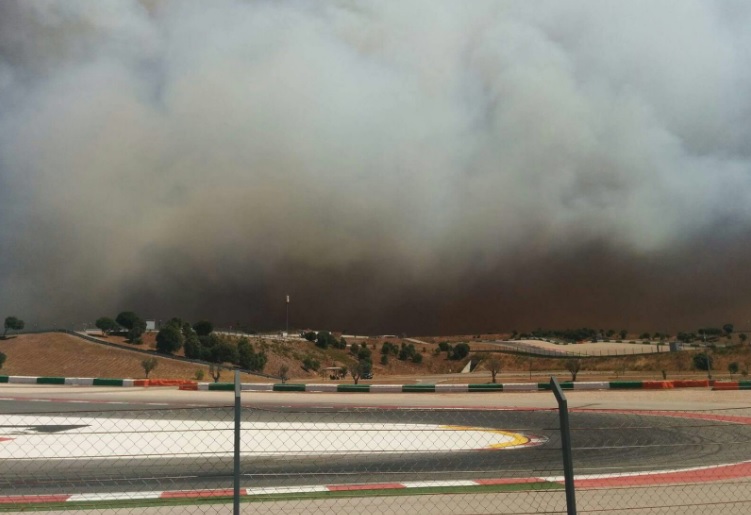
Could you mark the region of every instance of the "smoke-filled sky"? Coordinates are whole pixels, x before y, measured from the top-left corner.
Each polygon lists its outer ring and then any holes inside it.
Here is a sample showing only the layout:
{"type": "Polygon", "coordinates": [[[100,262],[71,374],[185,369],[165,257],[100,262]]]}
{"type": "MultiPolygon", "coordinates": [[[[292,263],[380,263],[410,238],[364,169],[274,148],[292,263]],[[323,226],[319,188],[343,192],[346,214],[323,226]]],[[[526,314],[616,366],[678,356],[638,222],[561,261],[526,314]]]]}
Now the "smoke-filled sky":
{"type": "Polygon", "coordinates": [[[665,331],[731,323],[751,328],[751,6],[747,0],[392,1],[6,0],[0,3],[0,316],[17,315],[31,326],[76,325],[129,309],[154,320],[174,316],[263,329],[285,326],[285,294],[291,294],[290,325],[360,332],[452,333],[575,327],[665,331]]]}

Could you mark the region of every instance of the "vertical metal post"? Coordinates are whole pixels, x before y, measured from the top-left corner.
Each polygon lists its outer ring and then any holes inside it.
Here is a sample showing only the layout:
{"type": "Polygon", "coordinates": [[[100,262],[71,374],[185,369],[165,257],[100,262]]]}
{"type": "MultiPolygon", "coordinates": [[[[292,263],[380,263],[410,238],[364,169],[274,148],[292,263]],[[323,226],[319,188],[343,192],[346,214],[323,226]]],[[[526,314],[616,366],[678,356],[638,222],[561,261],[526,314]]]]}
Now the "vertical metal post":
{"type": "Polygon", "coordinates": [[[555,377],[551,377],[550,384],[558,403],[563,459],[567,512],[568,515],[576,515],[576,508],[574,478],[572,454],[571,449],[570,427],[568,413],[567,400],[560,385],[555,377]]]}
{"type": "Polygon", "coordinates": [[[234,382],[235,401],[234,404],[234,470],[233,515],[240,515],[240,452],[241,406],[241,389],[240,372],[235,369],[234,382]]]}

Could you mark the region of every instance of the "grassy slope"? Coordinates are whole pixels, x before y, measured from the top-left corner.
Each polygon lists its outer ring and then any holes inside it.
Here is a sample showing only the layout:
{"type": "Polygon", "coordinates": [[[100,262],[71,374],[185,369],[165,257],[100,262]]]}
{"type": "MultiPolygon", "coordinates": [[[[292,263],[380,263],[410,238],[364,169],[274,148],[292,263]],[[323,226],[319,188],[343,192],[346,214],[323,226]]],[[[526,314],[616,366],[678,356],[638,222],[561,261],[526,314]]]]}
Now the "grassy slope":
{"type": "MultiPolygon", "coordinates": [[[[132,346],[115,337],[109,337],[108,341],[122,344],[122,350],[88,342],[72,336],[58,333],[20,335],[7,340],[0,340],[0,352],[7,354],[7,360],[0,374],[81,377],[145,377],[140,362],[147,356],[129,351],[132,346]]],[[[664,352],[656,355],[584,359],[580,380],[592,379],[603,380],[615,379],[625,371],[628,378],[660,379],[662,370],[666,370],[669,378],[679,375],[686,376],[707,377],[705,372],[692,371],[691,360],[694,351],[675,353],[664,352]]],[[[291,380],[308,381],[321,381],[321,375],[303,370],[299,362],[308,355],[319,361],[322,367],[353,364],[353,357],[346,351],[331,349],[324,351],[307,341],[253,341],[257,348],[265,348],[269,358],[265,373],[276,374],[281,366],[288,366],[291,380]]],[[[423,363],[418,365],[391,357],[387,366],[380,364],[381,339],[366,341],[373,354],[375,382],[390,376],[414,376],[457,372],[466,363],[447,360],[445,353],[434,355],[435,345],[416,344],[416,349],[423,357],[423,363]]],[[[561,371],[562,376],[566,376],[563,360],[501,355],[503,363],[502,376],[515,372],[540,371],[561,371]]],[[[751,351],[748,345],[712,351],[715,361],[714,378],[728,379],[727,364],[737,360],[742,368],[751,366],[751,351]]],[[[206,380],[210,380],[206,367],[157,357],[159,364],[151,377],[193,379],[197,370],[203,367],[206,380]]],[[[484,382],[489,374],[485,373],[470,379],[457,375],[458,382],[484,382]]],[[[147,335],[141,349],[153,349],[154,343],[153,335],[147,335]]],[[[256,376],[247,376],[244,381],[263,382],[272,381],[256,376]]],[[[231,381],[231,372],[225,372],[220,380],[231,381]]],[[[483,345],[469,341],[473,348],[479,349],[483,345]]],[[[536,373],[533,380],[545,379],[536,373]]],[[[399,345],[399,339],[390,339],[399,345]]],[[[515,380],[525,380],[522,375],[515,380]]]]}

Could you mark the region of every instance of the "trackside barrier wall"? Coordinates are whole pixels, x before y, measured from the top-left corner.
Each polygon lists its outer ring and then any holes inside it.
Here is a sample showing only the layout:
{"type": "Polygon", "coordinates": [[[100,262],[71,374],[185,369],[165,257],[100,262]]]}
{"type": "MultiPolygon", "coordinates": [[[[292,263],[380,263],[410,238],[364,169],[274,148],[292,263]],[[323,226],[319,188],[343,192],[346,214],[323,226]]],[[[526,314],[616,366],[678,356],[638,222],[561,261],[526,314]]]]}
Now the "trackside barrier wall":
{"type": "MultiPolygon", "coordinates": [[[[358,384],[314,383],[304,384],[282,383],[244,383],[241,388],[246,391],[303,392],[357,392],[380,393],[460,392],[527,391],[543,391],[550,390],[549,383],[489,383],[467,384],[358,384]]],[[[174,379],[141,379],[17,376],[0,376],[0,383],[23,384],[95,386],[134,387],[177,386],[184,390],[207,390],[230,391],[235,387],[232,383],[198,383],[192,380],[174,379]]],[[[563,382],[559,384],[563,390],[646,389],[664,389],[714,386],[715,390],[726,390],[751,389],[751,381],[740,381],[734,382],[703,380],[668,380],[664,381],[633,381],[563,382]]]]}
{"type": "MultiPolygon", "coordinates": [[[[245,383],[241,385],[243,391],[274,392],[342,392],[381,393],[435,393],[500,392],[547,391],[551,389],[550,383],[489,383],[467,384],[364,384],[310,383],[306,384],[300,383],[245,383]]],[[[708,387],[712,382],[705,380],[685,381],[635,381],[587,382],[560,382],[560,387],[565,390],[647,389],[670,389],[676,387],[686,388],[691,387],[708,387]]],[[[206,382],[196,383],[192,382],[179,387],[184,390],[233,391],[234,383],[210,383],[206,382]]],[[[737,385],[732,389],[738,389],[737,385]]]]}
{"type": "Polygon", "coordinates": [[[21,384],[58,385],[99,386],[132,387],[159,386],[182,386],[195,384],[195,381],[176,379],[137,379],[105,378],[51,377],[39,376],[0,376],[0,383],[21,384]]]}
{"type": "MultiPolygon", "coordinates": [[[[49,411],[52,405],[37,413],[18,413],[13,402],[2,405],[10,410],[0,414],[0,512],[48,511],[105,512],[115,515],[136,515],[141,513],[227,515],[230,504],[236,512],[334,514],[367,513],[401,515],[424,513],[495,515],[566,513],[568,497],[570,513],[674,513],[744,515],[751,512],[751,407],[673,411],[580,408],[568,411],[563,390],[613,388],[611,382],[563,383],[555,390],[560,405],[556,410],[550,384],[524,383],[455,385],[238,384],[210,384],[219,389],[235,390],[235,405],[133,409],[119,405],[116,410],[49,411]],[[336,406],[312,409],[310,405],[288,406],[286,402],[241,406],[241,391],[406,392],[515,392],[522,388],[547,390],[539,397],[551,400],[548,408],[492,408],[476,402],[460,408],[378,407],[336,406]]],[[[142,380],[65,378],[65,384],[108,382],[133,385],[142,380]]],[[[715,383],[715,387],[751,388],[751,381],[715,383]]],[[[33,377],[0,376],[5,381],[30,383],[33,377]]],[[[642,388],[665,387],[659,382],[641,382],[642,388]]],[[[632,389],[637,382],[618,382],[632,389]]]]}

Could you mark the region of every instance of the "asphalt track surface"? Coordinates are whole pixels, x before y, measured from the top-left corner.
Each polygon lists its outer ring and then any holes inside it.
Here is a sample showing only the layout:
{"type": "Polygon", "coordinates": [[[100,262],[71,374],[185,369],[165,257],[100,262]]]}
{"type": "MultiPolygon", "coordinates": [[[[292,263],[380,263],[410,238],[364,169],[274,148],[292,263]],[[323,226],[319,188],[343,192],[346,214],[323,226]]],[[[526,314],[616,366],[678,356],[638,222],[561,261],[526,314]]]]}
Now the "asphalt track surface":
{"type": "MultiPolygon", "coordinates": [[[[409,481],[440,479],[558,476],[562,474],[558,416],[550,395],[542,393],[521,396],[477,394],[473,395],[363,396],[292,394],[256,395],[244,403],[243,420],[247,422],[285,422],[338,424],[344,427],[353,424],[431,424],[499,429],[541,438],[541,445],[505,450],[451,451],[451,440],[445,441],[445,452],[387,454],[368,452],[338,456],[316,454],[257,458],[245,455],[242,462],[243,484],[258,486],[409,481]]],[[[576,474],[592,474],[689,468],[751,460],[751,426],[714,418],[693,418],[665,413],[628,412],[621,406],[635,404],[644,410],[690,405],[695,409],[724,407],[730,410],[716,413],[748,415],[746,400],[735,393],[736,401],[719,405],[715,402],[696,403],[685,397],[661,405],[653,400],[630,402],[628,398],[611,396],[611,392],[590,392],[586,395],[569,395],[582,400],[571,404],[572,440],[576,474]],[[605,406],[613,411],[591,410],[605,406]]],[[[183,458],[178,456],[154,458],[134,456],[122,460],[83,460],[5,461],[0,472],[0,493],[19,495],[44,493],[229,488],[231,484],[232,460],[223,457],[183,458]]],[[[75,389],[28,389],[0,390],[0,414],[66,414],[97,419],[112,417],[133,419],[231,421],[232,407],[224,405],[231,397],[211,392],[201,396],[180,392],[149,393],[75,389]]]]}

